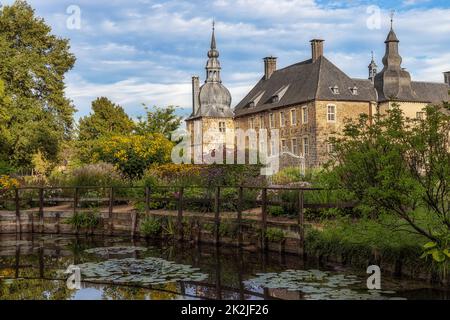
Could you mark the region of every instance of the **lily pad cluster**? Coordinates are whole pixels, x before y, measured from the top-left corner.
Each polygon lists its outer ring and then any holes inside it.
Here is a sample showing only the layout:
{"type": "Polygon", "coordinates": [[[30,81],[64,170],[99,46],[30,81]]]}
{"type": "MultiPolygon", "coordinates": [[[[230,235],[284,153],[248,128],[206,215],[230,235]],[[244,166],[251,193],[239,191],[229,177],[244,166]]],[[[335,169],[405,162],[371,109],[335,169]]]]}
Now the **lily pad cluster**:
{"type": "Polygon", "coordinates": [[[298,291],[303,293],[305,299],[314,300],[373,300],[396,299],[402,299],[400,298],[391,296],[396,293],[392,291],[370,290],[364,289],[365,282],[363,283],[356,275],[334,274],[328,272],[317,270],[287,270],[280,273],[259,273],[256,278],[245,281],[246,285],[254,286],[258,286],[270,289],[284,289],[288,291],[298,291]]]}
{"type": "Polygon", "coordinates": [[[185,265],[179,264],[159,258],[150,257],[143,259],[128,258],[124,259],[113,259],[97,263],[90,262],[78,265],[80,269],[83,281],[100,282],[105,282],[115,284],[156,285],[180,281],[202,281],[206,279],[208,275],[201,273],[200,269],[185,265]]]}
{"type": "Polygon", "coordinates": [[[143,247],[132,247],[116,246],[114,247],[107,247],[93,248],[85,250],[86,253],[93,254],[101,256],[117,255],[121,255],[134,254],[134,253],[147,251],[147,248],[143,247]]]}

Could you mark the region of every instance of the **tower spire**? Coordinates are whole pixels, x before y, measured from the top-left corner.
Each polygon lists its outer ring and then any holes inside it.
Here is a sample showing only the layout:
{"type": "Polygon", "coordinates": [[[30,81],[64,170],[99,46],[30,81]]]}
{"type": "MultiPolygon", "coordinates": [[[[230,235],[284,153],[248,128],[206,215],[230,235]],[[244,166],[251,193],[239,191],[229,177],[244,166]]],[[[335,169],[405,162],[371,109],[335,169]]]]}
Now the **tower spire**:
{"type": "Polygon", "coordinates": [[[215,21],[213,18],[212,27],[212,33],[211,44],[211,48],[212,50],[216,49],[216,45],[215,32],[215,21]]]}
{"type": "Polygon", "coordinates": [[[208,52],[208,60],[206,68],[206,82],[217,82],[221,83],[220,72],[221,69],[219,59],[219,52],[217,49],[215,33],[215,20],[213,20],[212,25],[212,29],[211,44],[210,49],[208,52]]]}
{"type": "Polygon", "coordinates": [[[374,83],[376,74],[377,74],[378,67],[375,61],[374,57],[374,53],[375,52],[371,51],[371,56],[372,58],[370,63],[368,67],[369,69],[369,81],[370,79],[372,83],[374,83]]]}

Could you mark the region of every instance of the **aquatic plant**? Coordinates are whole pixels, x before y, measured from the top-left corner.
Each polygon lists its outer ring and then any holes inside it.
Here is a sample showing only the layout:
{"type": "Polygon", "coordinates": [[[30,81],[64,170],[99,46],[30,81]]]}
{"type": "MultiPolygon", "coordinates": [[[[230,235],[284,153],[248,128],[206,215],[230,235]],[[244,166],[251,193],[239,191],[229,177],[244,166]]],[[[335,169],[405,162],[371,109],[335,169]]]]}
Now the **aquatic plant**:
{"type": "Polygon", "coordinates": [[[181,281],[204,281],[209,275],[199,272],[201,270],[188,265],[177,264],[160,258],[150,257],[143,259],[128,258],[124,259],[113,259],[97,263],[91,262],[77,265],[80,269],[82,275],[83,281],[94,282],[105,282],[115,284],[157,285],[181,281]]]}
{"type": "Polygon", "coordinates": [[[274,289],[284,289],[288,291],[301,291],[307,299],[318,300],[370,300],[393,299],[401,299],[393,296],[395,291],[367,290],[362,286],[363,282],[355,275],[335,274],[318,270],[287,270],[280,273],[259,273],[256,278],[245,281],[245,285],[253,286],[257,285],[265,288],[274,289]]]}
{"type": "Polygon", "coordinates": [[[133,254],[139,252],[147,251],[147,248],[143,247],[137,247],[131,246],[133,247],[116,246],[118,247],[106,247],[92,248],[84,250],[86,253],[93,254],[100,256],[121,255],[133,254]]]}
{"type": "Polygon", "coordinates": [[[92,231],[93,231],[93,229],[97,228],[100,222],[99,208],[96,208],[91,211],[87,212],[77,212],[73,214],[70,218],[66,219],[66,223],[71,225],[78,231],[82,229],[86,229],[92,231]]]}
{"type": "Polygon", "coordinates": [[[149,237],[155,237],[160,235],[162,230],[162,225],[160,220],[156,218],[152,217],[146,217],[141,223],[140,227],[140,231],[144,236],[149,237]]]}
{"type": "Polygon", "coordinates": [[[282,229],[276,228],[267,228],[265,236],[268,241],[273,242],[282,242],[285,238],[286,237],[285,233],[282,229]]]}

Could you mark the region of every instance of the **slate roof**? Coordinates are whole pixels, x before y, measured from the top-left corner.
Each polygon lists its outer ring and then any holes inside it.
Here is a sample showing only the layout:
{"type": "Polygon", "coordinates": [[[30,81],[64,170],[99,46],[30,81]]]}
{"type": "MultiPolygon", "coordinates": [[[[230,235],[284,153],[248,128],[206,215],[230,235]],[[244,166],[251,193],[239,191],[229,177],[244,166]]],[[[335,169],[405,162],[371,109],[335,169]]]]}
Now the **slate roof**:
{"type": "Polygon", "coordinates": [[[312,59],[292,65],[274,72],[271,77],[266,81],[263,77],[240,103],[235,108],[235,116],[240,116],[286,106],[304,103],[314,100],[339,101],[377,101],[377,96],[376,91],[369,80],[353,79],[348,76],[331,62],[323,56],[313,63],[312,59]],[[285,86],[289,86],[287,90],[281,98],[277,101],[272,98],[285,86]],[[339,90],[339,94],[334,94],[331,88],[337,86],[339,90]],[[357,94],[352,94],[350,88],[357,87],[357,94]],[[261,95],[263,94],[261,98],[252,106],[253,100],[261,95]]]}
{"type": "Polygon", "coordinates": [[[416,94],[420,102],[436,103],[440,103],[449,101],[449,96],[448,92],[450,88],[447,84],[441,83],[422,82],[418,82],[412,81],[411,83],[412,89],[416,94]]]}

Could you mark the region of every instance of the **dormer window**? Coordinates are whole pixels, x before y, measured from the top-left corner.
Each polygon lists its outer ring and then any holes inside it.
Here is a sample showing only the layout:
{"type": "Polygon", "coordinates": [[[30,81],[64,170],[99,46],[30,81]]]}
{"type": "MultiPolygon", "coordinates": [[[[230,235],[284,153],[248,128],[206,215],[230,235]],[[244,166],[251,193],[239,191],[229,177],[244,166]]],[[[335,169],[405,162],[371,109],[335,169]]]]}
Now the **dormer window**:
{"type": "Polygon", "coordinates": [[[289,85],[286,85],[278,90],[271,98],[271,103],[278,103],[283,97],[289,88],[289,85]]]}
{"type": "Polygon", "coordinates": [[[251,100],[248,105],[249,108],[252,108],[256,106],[259,102],[263,96],[265,92],[266,91],[261,91],[263,92],[258,92],[251,100]]]}
{"type": "Polygon", "coordinates": [[[350,91],[352,95],[358,95],[358,89],[355,85],[355,87],[349,88],[350,91]]]}
{"type": "Polygon", "coordinates": [[[337,95],[340,94],[339,87],[336,85],[330,88],[333,94],[337,95]]]}

